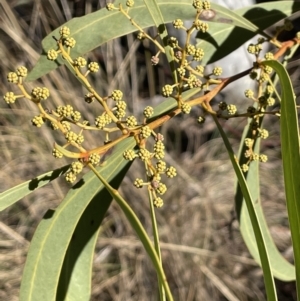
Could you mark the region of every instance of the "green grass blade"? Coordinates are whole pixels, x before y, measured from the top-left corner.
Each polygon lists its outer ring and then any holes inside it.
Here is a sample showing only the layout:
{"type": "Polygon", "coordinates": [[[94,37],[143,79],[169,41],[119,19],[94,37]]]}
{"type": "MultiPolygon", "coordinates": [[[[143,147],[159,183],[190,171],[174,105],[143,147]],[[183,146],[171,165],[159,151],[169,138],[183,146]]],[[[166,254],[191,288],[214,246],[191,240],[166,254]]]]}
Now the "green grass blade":
{"type": "Polygon", "coordinates": [[[0,194],[0,212],[15,203],[35,190],[40,188],[64,174],[68,169],[70,165],[65,166],[57,169],[43,174],[35,178],[28,181],[22,183],[5,191],[0,194]]]}
{"type": "MultiPolygon", "coordinates": [[[[69,192],[65,199],[56,210],[49,210],[44,217],[37,229],[32,241],[26,262],[21,285],[20,298],[21,301],[36,301],[34,300],[52,301],[56,300],[56,292],[58,287],[59,281],[69,281],[72,288],[76,287],[79,282],[77,277],[90,277],[90,275],[85,275],[78,273],[82,266],[82,261],[90,262],[91,250],[93,243],[93,238],[91,234],[91,241],[87,242],[84,238],[74,237],[75,241],[79,243],[79,247],[70,243],[75,230],[79,221],[79,227],[77,231],[82,234],[81,223],[91,222],[89,215],[86,221],[84,213],[96,200],[101,203],[103,201],[99,197],[106,197],[105,190],[103,186],[95,175],[90,172],[83,177],[69,192]],[[61,273],[66,253],[70,244],[70,252],[73,250],[79,255],[79,248],[84,246],[85,241],[88,243],[86,252],[78,262],[77,268],[73,256],[69,253],[67,259],[71,261],[65,263],[63,275],[64,279],[60,278],[61,273]],[[72,268],[74,268],[75,278],[70,277],[72,268]]],[[[133,148],[135,144],[134,138],[129,138],[117,146],[114,152],[104,166],[98,169],[108,181],[112,181],[125,167],[125,171],[129,163],[120,157],[124,149],[133,148]]],[[[104,203],[103,211],[108,206],[107,199],[104,203]]],[[[85,292],[89,280],[84,280],[85,292]]],[[[66,292],[62,292],[60,287],[59,294],[67,294],[66,292]]],[[[90,270],[90,265],[85,268],[90,270]]],[[[100,219],[95,224],[99,223],[100,219]]]]}
{"type": "MultiPolygon", "coordinates": [[[[224,57],[241,46],[257,34],[241,27],[236,27],[231,24],[227,25],[215,23],[210,23],[210,29],[208,33],[199,35],[197,46],[203,49],[205,53],[202,64],[212,63],[224,57]]],[[[288,1],[274,1],[276,2],[263,3],[240,9],[233,11],[237,15],[242,16],[258,27],[262,31],[279,21],[287,17],[300,10],[300,2],[288,1]]]]}
{"type": "Polygon", "coordinates": [[[288,214],[293,246],[296,272],[296,279],[298,298],[300,293],[300,201],[300,186],[299,175],[300,165],[299,142],[299,137],[298,120],[295,100],[295,96],[289,76],[286,70],[282,64],[276,61],[266,61],[261,64],[271,66],[278,75],[281,86],[281,120],[280,124],[281,134],[281,146],[283,166],[286,199],[288,214]]]}
{"type": "MultiPolygon", "coordinates": [[[[295,280],[295,267],[284,258],[278,250],[268,229],[268,226],[265,219],[260,199],[260,190],[259,163],[255,161],[250,163],[249,170],[245,177],[250,193],[252,197],[257,215],[265,241],[268,254],[269,254],[271,269],[275,278],[285,281],[291,281],[295,280]]],[[[257,263],[261,265],[259,252],[257,246],[250,217],[244,199],[241,189],[237,181],[237,190],[235,199],[237,216],[240,226],[240,231],[249,251],[257,263]]],[[[246,149],[244,142],[246,137],[251,137],[250,132],[253,132],[249,126],[250,120],[245,128],[241,141],[239,153],[239,165],[245,164],[247,160],[244,156],[246,149]]],[[[254,149],[254,153],[260,153],[260,143],[259,139],[255,144],[254,149]]]]}
{"type": "MultiPolygon", "coordinates": [[[[118,11],[107,11],[105,8],[98,11],[79,18],[74,18],[63,25],[70,27],[71,35],[77,42],[71,53],[73,58],[80,56],[111,40],[136,31],[136,29],[127,18],[118,11]]],[[[43,52],[39,60],[26,79],[28,81],[34,80],[57,68],[59,65],[64,64],[64,60],[60,58],[55,62],[47,60],[47,50],[57,48],[56,42],[52,36],[59,37],[59,29],[56,29],[47,36],[42,42],[43,52]]],[[[171,3],[167,0],[157,1],[163,20],[167,23],[172,21],[177,18],[185,20],[194,19],[196,11],[189,0],[178,0],[171,3]],[[170,4],[173,7],[170,9],[170,4]]],[[[258,29],[246,19],[238,15],[232,14],[232,12],[216,4],[212,4],[212,8],[215,13],[213,19],[210,19],[210,24],[219,23],[242,27],[254,32],[258,29]]],[[[141,28],[146,28],[154,25],[154,22],[143,0],[136,0],[134,5],[130,10],[130,15],[141,28]]],[[[117,3],[122,3],[124,8],[126,0],[121,0],[117,3]]],[[[159,17],[155,17],[156,22],[159,17]]]]}
{"type": "Polygon", "coordinates": [[[160,260],[152,243],[144,228],[135,213],[127,203],[118,192],[118,191],[113,188],[105,179],[100,173],[99,174],[91,164],[90,167],[95,173],[99,179],[103,184],[120,207],[133,228],[136,232],[145,249],[148,254],[157,273],[160,282],[163,286],[168,300],[172,301],[173,299],[166,277],[160,262],[160,260]]]}
{"type": "Polygon", "coordinates": [[[254,204],[249,191],[246,181],[237,161],[231,146],[225,133],[216,116],[212,115],[220,133],[225,145],[229,155],[232,164],[236,175],[238,179],[239,185],[244,196],[249,214],[254,232],[260,256],[264,278],[265,285],[267,296],[269,301],[277,300],[276,290],[272,272],[268,255],[265,241],[263,236],[262,231],[254,204]]]}

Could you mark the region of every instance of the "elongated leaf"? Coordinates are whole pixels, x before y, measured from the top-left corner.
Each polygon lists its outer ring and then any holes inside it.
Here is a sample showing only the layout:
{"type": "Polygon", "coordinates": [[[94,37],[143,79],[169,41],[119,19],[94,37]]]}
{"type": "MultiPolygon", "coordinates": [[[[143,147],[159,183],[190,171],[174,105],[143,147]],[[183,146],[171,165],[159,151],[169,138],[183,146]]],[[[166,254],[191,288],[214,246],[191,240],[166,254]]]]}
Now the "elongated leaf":
{"type": "Polygon", "coordinates": [[[297,290],[299,297],[300,291],[300,201],[299,203],[300,195],[300,186],[299,175],[300,165],[299,142],[299,137],[298,120],[295,100],[295,96],[289,76],[286,70],[282,64],[276,61],[266,61],[262,64],[272,67],[276,72],[279,77],[282,92],[281,93],[281,120],[280,124],[281,132],[281,145],[283,165],[284,178],[286,198],[290,228],[291,231],[295,262],[297,290]]]}
{"type": "Polygon", "coordinates": [[[237,161],[231,146],[225,133],[216,116],[213,115],[214,120],[218,128],[225,145],[238,180],[239,185],[244,196],[247,207],[256,239],[256,243],[259,251],[262,268],[264,276],[264,280],[267,294],[268,300],[277,300],[277,297],[275,285],[271,268],[268,254],[267,250],[266,243],[263,236],[261,227],[256,210],[254,203],[249,191],[246,181],[237,161]]]}
{"type": "MultiPolygon", "coordinates": [[[[257,215],[266,244],[267,251],[269,255],[270,263],[274,277],[283,281],[290,281],[295,280],[295,267],[291,264],[281,255],[276,246],[268,229],[268,226],[265,219],[260,198],[260,188],[259,163],[256,161],[250,163],[249,170],[245,177],[250,193],[252,197],[257,215]]],[[[237,190],[235,199],[237,218],[240,224],[240,231],[249,251],[257,263],[261,265],[259,252],[257,246],[255,237],[251,223],[251,221],[240,186],[237,184],[237,190]]],[[[247,162],[247,158],[244,155],[246,148],[244,143],[245,137],[251,137],[250,133],[252,132],[250,125],[251,120],[249,120],[248,124],[245,128],[241,142],[239,153],[239,164],[241,165],[247,162]]],[[[260,140],[255,142],[254,151],[256,153],[260,153],[260,140]]]]}
{"type": "MultiPolygon", "coordinates": [[[[107,42],[118,37],[128,34],[137,30],[125,16],[120,11],[107,11],[105,8],[98,11],[79,18],[74,18],[63,25],[70,27],[71,35],[77,42],[71,53],[74,58],[86,53],[107,42]]],[[[56,42],[52,36],[59,37],[59,29],[56,29],[45,38],[42,43],[43,48],[43,52],[39,60],[33,70],[31,71],[26,80],[31,81],[41,77],[65,62],[60,58],[55,62],[47,60],[47,52],[48,50],[57,48],[56,42]]],[[[163,18],[164,22],[170,22],[177,18],[186,19],[193,19],[196,12],[190,0],[179,0],[171,3],[167,0],[161,0],[157,2],[163,18]]],[[[210,23],[215,23],[230,24],[234,26],[243,27],[256,33],[257,27],[244,18],[231,12],[230,10],[216,4],[212,4],[213,15],[209,19],[210,23]]],[[[136,0],[134,6],[130,10],[130,15],[143,29],[154,25],[154,22],[143,0],[136,0]]],[[[119,1],[125,7],[126,0],[119,1]]]]}
{"type": "MultiPolygon", "coordinates": [[[[87,300],[87,289],[90,280],[82,278],[91,276],[78,272],[83,269],[84,262],[88,264],[83,271],[90,270],[91,262],[91,249],[95,242],[96,230],[96,225],[99,225],[108,206],[108,201],[106,198],[105,189],[96,176],[90,172],[83,177],[69,192],[67,196],[57,209],[48,211],[39,225],[33,238],[27,259],[22,280],[20,296],[20,301],[32,301],[36,300],[51,301],[55,300],[57,288],[60,280],[65,282],[60,285],[59,296],[70,296],[74,297],[72,293],[67,293],[62,287],[65,283],[70,283],[70,288],[75,289],[79,296],[82,296],[79,292],[82,288],[78,287],[83,280],[82,295],[83,300],[87,300]],[[84,229],[89,221],[92,228],[89,232],[90,239],[74,236],[74,242],[78,242],[78,247],[70,243],[76,227],[79,225],[75,233],[82,235],[84,229]],[[103,211],[99,211],[99,217],[94,217],[95,228],[93,225],[93,217],[89,213],[96,204],[95,202],[103,203],[103,211]],[[62,278],[60,276],[66,253],[69,246],[70,245],[70,249],[64,266],[62,278]],[[88,207],[86,215],[82,215],[88,207]],[[71,274],[74,268],[74,276],[71,274]],[[71,255],[72,250],[76,253],[71,255]]],[[[120,157],[125,148],[133,148],[135,142],[133,138],[128,138],[115,148],[115,152],[104,166],[99,168],[99,172],[109,181],[116,180],[118,185],[121,180],[118,176],[122,171],[126,171],[129,163],[120,157]]],[[[74,298],[73,300],[82,300],[74,298]]]]}
{"type": "Polygon", "coordinates": [[[68,170],[69,166],[70,165],[68,165],[61,168],[51,171],[50,171],[35,178],[20,184],[5,191],[0,194],[0,211],[4,210],[5,209],[21,199],[35,190],[42,187],[55,179],[63,174],[68,170]]]}
{"type": "MultiPolygon", "coordinates": [[[[226,56],[241,46],[256,35],[257,33],[246,30],[243,28],[230,25],[211,23],[210,28],[208,33],[199,33],[197,46],[204,50],[205,55],[202,61],[203,65],[214,62],[226,56]]],[[[273,2],[263,3],[240,9],[233,11],[238,15],[242,16],[250,21],[260,29],[261,31],[266,29],[275,23],[283,19],[300,10],[300,2],[288,1],[275,1],[273,2]]]]}
{"type": "MultiPolygon", "coordinates": [[[[169,301],[174,301],[163,269],[159,258],[156,252],[150,239],[141,223],[135,213],[127,203],[118,192],[117,190],[113,189],[113,187],[106,181],[104,177],[95,170],[94,171],[99,179],[107,189],[111,195],[118,204],[122,210],[129,222],[136,232],[145,249],[148,254],[157,273],[160,282],[163,286],[167,297],[169,301]]],[[[94,168],[91,166],[92,170],[94,168]]]]}

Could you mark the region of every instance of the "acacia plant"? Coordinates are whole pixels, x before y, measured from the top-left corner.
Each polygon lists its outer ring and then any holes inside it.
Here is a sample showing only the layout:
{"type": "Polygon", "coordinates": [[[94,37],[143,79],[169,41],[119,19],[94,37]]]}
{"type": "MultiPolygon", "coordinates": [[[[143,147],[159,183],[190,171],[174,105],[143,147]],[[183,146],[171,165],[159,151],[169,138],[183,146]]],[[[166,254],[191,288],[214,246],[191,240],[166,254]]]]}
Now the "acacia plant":
{"type": "Polygon", "coordinates": [[[207,118],[212,118],[223,140],[236,175],[237,183],[235,203],[241,232],[250,252],[263,271],[267,300],[277,300],[274,277],[284,281],[296,280],[298,294],[300,290],[300,207],[299,203],[300,189],[298,174],[300,168],[297,108],[291,81],[285,67],[300,44],[300,31],[290,40],[281,43],[277,38],[280,33],[292,30],[292,22],[287,18],[300,9],[300,4],[292,1],[278,1],[233,11],[207,1],[191,0],[179,0],[172,3],[164,0],[120,0],[94,13],[71,20],[55,30],[43,40],[43,53],[33,70],[28,74],[25,66],[18,67],[7,75],[8,82],[18,87],[19,92],[7,92],[2,99],[9,105],[22,98],[35,104],[38,113],[31,120],[33,126],[40,127],[48,125],[65,139],[63,146],[54,141],[52,155],[59,160],[64,156],[70,159],[70,164],[57,170],[50,171],[0,194],[0,206],[3,210],[34,190],[62,175],[72,186],[65,198],[55,210],[49,210],[40,223],[32,240],[23,274],[20,292],[20,300],[89,300],[91,287],[92,258],[101,223],[113,199],[120,207],[141,241],[157,273],[160,300],[174,300],[161,260],[159,236],[155,213],[168,199],[164,178],[174,178],[177,174],[175,167],[166,164],[164,138],[159,131],[160,127],[179,114],[189,114],[194,107],[202,107],[203,114],[197,118],[199,123],[204,123],[207,118]],[[85,54],[108,41],[135,31],[137,39],[148,39],[157,49],[151,60],[154,69],[162,56],[166,56],[171,71],[173,82],[162,87],[161,95],[167,99],[156,107],[148,106],[144,108],[142,117],[128,114],[126,101],[121,90],[115,89],[108,95],[100,95],[89,79],[91,75],[99,70],[99,64],[93,61],[89,62],[84,58],[85,54]],[[269,233],[259,200],[259,187],[258,164],[268,161],[267,156],[260,152],[260,140],[268,138],[268,129],[263,127],[263,118],[274,118],[280,122],[282,161],[284,173],[286,201],[294,251],[295,266],[286,261],[278,251],[269,233]],[[51,91],[46,87],[36,87],[28,92],[25,82],[35,80],[64,64],[86,90],[84,97],[87,106],[96,103],[98,110],[93,120],[83,120],[80,112],[76,110],[76,102],[51,108],[51,91]],[[152,242],[135,213],[117,190],[133,160],[142,160],[145,171],[132,184],[138,189],[142,189],[148,194],[154,241],[152,242]],[[207,65],[225,56],[244,43],[254,62],[250,69],[226,78],[222,77],[222,66],[215,66],[210,73],[207,65]],[[242,77],[251,77],[256,88],[245,87],[243,96],[249,104],[246,110],[242,111],[233,103],[220,102],[216,107],[211,105],[211,100],[227,86],[242,77]],[[219,120],[246,117],[248,121],[241,136],[240,150],[238,154],[234,152],[219,120]],[[185,35],[185,41],[182,45],[176,36],[170,36],[165,25],[170,22],[177,31],[185,35]],[[99,146],[91,149],[85,141],[86,132],[92,132],[99,146]],[[157,32],[157,36],[151,36],[146,28],[154,26],[157,32]],[[264,30],[281,21],[272,34],[264,30]],[[258,35],[256,42],[247,44],[248,40],[258,35]],[[91,170],[80,178],[83,169],[91,170]],[[193,20],[186,28],[184,20],[193,20]]]}

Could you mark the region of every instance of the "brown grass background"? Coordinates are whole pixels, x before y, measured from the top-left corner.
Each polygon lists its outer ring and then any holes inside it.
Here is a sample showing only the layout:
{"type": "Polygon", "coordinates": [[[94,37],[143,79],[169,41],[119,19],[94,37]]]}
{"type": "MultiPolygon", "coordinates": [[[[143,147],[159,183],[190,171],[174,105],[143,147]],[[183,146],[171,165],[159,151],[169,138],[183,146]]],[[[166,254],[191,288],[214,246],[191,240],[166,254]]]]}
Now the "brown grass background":
{"type": "MultiPolygon", "coordinates": [[[[240,235],[237,222],[234,218],[234,175],[226,151],[213,123],[209,118],[203,126],[197,125],[196,116],[200,112],[196,110],[188,117],[178,117],[162,127],[161,132],[165,134],[168,151],[166,161],[177,168],[179,176],[168,183],[168,191],[164,198],[166,204],[157,213],[164,266],[175,300],[189,301],[198,300],[265,300],[265,294],[261,270],[250,256],[240,235]]],[[[92,300],[158,300],[156,275],[142,247],[118,206],[113,203],[105,219],[103,228],[95,252],[93,276],[92,300]]],[[[38,1],[1,1],[0,8],[0,95],[15,89],[6,80],[6,74],[22,64],[30,70],[36,62],[41,51],[41,40],[54,29],[73,17],[86,14],[104,6],[103,1],[68,1],[64,0],[38,1]]],[[[38,129],[32,126],[30,120],[37,112],[36,107],[22,98],[10,107],[2,100],[0,104],[0,192],[36,176],[69,163],[67,159],[55,160],[51,155],[54,139],[60,141],[61,137],[56,137],[48,126],[38,129]]],[[[163,61],[155,68],[151,66],[150,59],[155,50],[147,42],[140,44],[133,34],[109,43],[87,55],[90,60],[101,62],[101,70],[92,81],[101,95],[108,95],[111,90],[117,88],[123,91],[131,111],[137,115],[145,105],[161,102],[161,98],[156,96],[164,84],[169,82],[169,72],[163,61]]],[[[55,208],[63,199],[70,186],[62,178],[36,191],[0,213],[0,300],[17,301],[23,268],[31,239],[38,224],[48,208],[55,208]]],[[[268,155],[269,161],[261,166],[261,188],[263,205],[270,229],[278,248],[287,259],[293,260],[285,202],[280,156],[279,123],[275,118],[269,117],[264,125],[270,132],[270,137],[262,144],[262,152],[268,155]]],[[[90,121],[94,120],[94,111],[82,100],[85,92],[74,78],[62,67],[34,83],[27,84],[29,90],[35,86],[47,86],[51,93],[49,108],[54,109],[57,105],[71,103],[90,121]]],[[[136,177],[141,177],[143,170],[139,162],[134,162],[120,189],[122,194],[138,215],[149,233],[151,228],[147,196],[144,190],[134,189],[132,183],[136,177]]],[[[222,123],[236,151],[246,119],[234,119],[222,123]]],[[[277,281],[279,300],[295,300],[294,283],[284,283],[277,281]]],[[[246,102],[242,93],[233,95],[226,93],[217,99],[243,106],[246,102]]],[[[300,76],[295,62],[291,70],[295,84],[300,76]]],[[[93,148],[98,142],[91,133],[87,138],[93,148]]]]}

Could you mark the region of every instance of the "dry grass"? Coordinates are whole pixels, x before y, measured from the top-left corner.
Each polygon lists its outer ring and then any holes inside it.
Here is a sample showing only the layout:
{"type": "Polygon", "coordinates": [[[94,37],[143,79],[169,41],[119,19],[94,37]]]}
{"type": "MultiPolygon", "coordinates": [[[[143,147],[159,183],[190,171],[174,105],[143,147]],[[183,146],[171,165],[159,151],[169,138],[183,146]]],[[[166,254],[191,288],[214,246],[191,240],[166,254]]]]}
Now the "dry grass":
{"type": "MultiPolygon", "coordinates": [[[[169,154],[166,160],[180,171],[176,181],[170,181],[164,207],[157,211],[164,267],[176,300],[190,301],[195,300],[265,300],[261,270],[250,257],[239,233],[237,222],[232,220],[234,189],[234,175],[224,147],[211,120],[200,128],[194,119],[178,117],[163,127],[162,131],[166,137],[169,154]]],[[[155,273],[139,241],[117,205],[113,203],[105,219],[105,226],[96,248],[93,277],[93,300],[157,300],[157,283],[155,273]]],[[[53,1],[23,1],[24,5],[18,5],[18,1],[0,1],[0,95],[11,89],[6,82],[6,74],[17,66],[25,65],[30,69],[39,57],[41,39],[52,30],[71,18],[99,9],[95,1],[53,1]]],[[[9,107],[2,101],[0,105],[1,154],[0,173],[2,191],[47,171],[64,165],[68,161],[52,159],[53,132],[49,128],[37,129],[31,126],[30,120],[35,114],[36,108],[27,102],[19,102],[9,107]]],[[[60,179],[33,193],[1,213],[0,232],[0,300],[17,300],[22,271],[30,241],[37,226],[47,209],[56,207],[62,200],[68,188],[64,180],[60,179]]],[[[105,95],[114,88],[120,88],[124,93],[129,106],[134,113],[138,112],[157,92],[167,78],[167,69],[162,65],[155,69],[150,66],[151,46],[141,47],[131,34],[127,38],[111,42],[90,54],[91,59],[100,60],[104,66],[94,82],[100,94],[105,95]]],[[[262,147],[271,160],[261,167],[263,203],[271,231],[280,250],[291,260],[290,236],[287,224],[278,135],[278,123],[271,119],[266,127],[271,129],[271,136],[262,147]]],[[[75,80],[63,67],[40,80],[51,92],[51,108],[74,99],[76,108],[85,114],[84,118],[92,121],[94,112],[82,100],[84,92],[75,80]]],[[[132,181],[142,173],[141,165],[135,162],[122,184],[121,191],[151,234],[147,196],[143,191],[132,188],[132,181]]],[[[223,124],[231,139],[232,144],[236,150],[245,120],[232,120],[223,124]]],[[[292,300],[294,292],[293,284],[279,284],[280,300],[292,300]]],[[[92,148],[96,143],[91,135],[89,140],[92,148]]]]}

